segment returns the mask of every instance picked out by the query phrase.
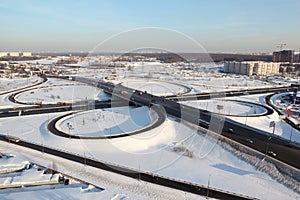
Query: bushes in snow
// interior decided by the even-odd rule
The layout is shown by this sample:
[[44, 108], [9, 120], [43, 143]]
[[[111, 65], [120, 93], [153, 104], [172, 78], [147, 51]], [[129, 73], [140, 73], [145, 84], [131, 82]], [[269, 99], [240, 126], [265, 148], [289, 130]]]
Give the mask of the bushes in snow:
[[182, 154], [188, 157], [193, 158], [193, 152], [185, 147], [183, 146], [174, 146], [173, 149], [174, 152], [179, 153], [184, 153]]

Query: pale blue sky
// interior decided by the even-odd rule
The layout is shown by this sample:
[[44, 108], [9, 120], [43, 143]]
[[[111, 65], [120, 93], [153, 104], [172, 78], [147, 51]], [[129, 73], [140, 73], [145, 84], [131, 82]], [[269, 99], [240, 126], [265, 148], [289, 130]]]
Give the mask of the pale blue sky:
[[108, 0], [104, 1], [90, 0], [83, 1], [77, 0], [0, 0], [1, 35], [0, 40], [0, 51], [85, 51], [90, 50], [100, 42], [115, 34], [135, 28], [146, 27], [158, 27], [177, 30], [195, 39], [209, 52], [270, 52], [276, 49], [276, 44], [283, 42], [287, 44], [286, 48], [300, 50], [300, 0], [294, 0], [180, 0]]

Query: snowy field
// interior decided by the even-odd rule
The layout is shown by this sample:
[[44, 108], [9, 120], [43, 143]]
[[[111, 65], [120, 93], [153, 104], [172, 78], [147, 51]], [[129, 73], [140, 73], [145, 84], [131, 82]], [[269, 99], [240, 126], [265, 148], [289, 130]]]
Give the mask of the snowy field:
[[[284, 110], [288, 107], [289, 107], [293, 110], [291, 111], [297, 111], [298, 109], [296, 110], [297, 106], [298, 107], [300, 106], [294, 105], [293, 104], [289, 98], [289, 94], [290, 95], [294, 94], [291, 92], [284, 92], [286, 93], [281, 93], [273, 95], [270, 100], [271, 100], [271, 104], [272, 102], [274, 106], [275, 105], [278, 108]], [[297, 95], [298, 99], [300, 96], [300, 92], [298, 92]]]
[[160, 199], [169, 199], [180, 200], [184, 199], [195, 200], [203, 200], [207, 198], [178, 190], [168, 188], [135, 179], [130, 178], [106, 171], [84, 165], [46, 154], [41, 153], [34, 150], [18, 147], [18, 146], [0, 142], [0, 152], [17, 153], [22, 160], [36, 162], [43, 166], [51, 166], [55, 165], [58, 171], [72, 177], [84, 180], [104, 190], [98, 191], [89, 186], [88, 188], [83, 187], [55, 188], [37, 188], [33, 190], [17, 190], [0, 193], [0, 198], [5, 199], [35, 199], [40, 200], [41, 198], [48, 199], [66, 199], [70, 200], [81, 199], [112, 199], [116, 200], [135, 199], [143, 200]]
[[[273, 180], [267, 175], [258, 171], [251, 165], [239, 159], [232, 154], [228, 152], [215, 143], [201, 135], [197, 134], [194, 129], [181, 123], [168, 119], [164, 124], [157, 128], [140, 134], [128, 137], [106, 140], [80, 140], [58, 137], [47, 131], [46, 126], [47, 122], [52, 118], [61, 114], [44, 114], [46, 115], [16, 117], [0, 119], [1, 125], [0, 127], [4, 134], [12, 135], [47, 146], [55, 146], [55, 148], [62, 149], [96, 159], [103, 160], [136, 169], [148, 171], [175, 178], [205, 185], [210, 178], [210, 186], [263, 199], [295, 199], [300, 196]], [[189, 156], [183, 153], [174, 150], [175, 147], [183, 147], [190, 150], [193, 156]], [[7, 127], [16, 127], [14, 130]], [[21, 122], [23, 126], [17, 126]]]
[[[24, 92], [23, 92], [19, 94], [15, 97], [18, 101], [29, 104], [33, 104], [37, 102], [44, 102], [48, 103], [59, 102], [71, 102], [87, 100], [99, 100], [99, 93], [103, 92], [102, 91], [101, 89], [98, 89], [94, 87], [86, 85], [61, 85], [57, 86], [54, 86], [42, 88], [38, 88]], [[104, 99], [107, 100], [108, 98]]]
[[[265, 173], [256, 170], [256, 168], [225, 150], [218, 144], [207, 136], [197, 132], [195, 128], [177, 121], [170, 117], [160, 126], [136, 135], [112, 139], [73, 139], [56, 136], [47, 130], [47, 124], [52, 119], [69, 112], [3, 118], [0, 118], [0, 134], [13, 136], [45, 146], [52, 147], [65, 151], [137, 170], [149, 172], [181, 180], [204, 185], [262, 199], [300, 199], [300, 195], [274, 180]], [[83, 179], [104, 189], [104, 191], [93, 193], [85, 193], [80, 190], [72, 188], [60, 192], [60, 187], [55, 194], [54, 190], [13, 192], [0, 197], [11, 199], [17, 199], [23, 197], [30, 197], [38, 199], [39, 194], [46, 198], [53, 197], [60, 199], [92, 198], [110, 199], [202, 199], [202, 197], [128, 178], [45, 154], [0, 141], [0, 151], [26, 155], [26, 160], [33, 161], [44, 166], [54, 165], [62, 172]], [[241, 89], [261, 87], [273, 87], [272, 84], [254, 80], [241, 76], [216, 77], [212, 74], [206, 75], [197, 75], [181, 74], [177, 67], [166, 64], [146, 63], [131, 63], [136, 70], [127, 72], [123, 69], [114, 69], [118, 76], [114, 78], [116, 82], [122, 82], [126, 87], [130, 87], [158, 95], [166, 95], [181, 94], [187, 92], [188, 88], [193, 87], [193, 93], [221, 90]], [[151, 114], [148, 108], [141, 107], [139, 108], [118, 108], [119, 110], [104, 109], [78, 113], [70, 117], [63, 118], [59, 123], [59, 128], [74, 135], [95, 136], [99, 135], [116, 134], [133, 131], [149, 125], [156, 119], [155, 115]], [[49, 102], [75, 99], [71, 94], [82, 100], [89, 98], [104, 98], [108, 97], [100, 91], [96, 91], [91, 87], [91, 93], [86, 88], [90, 87], [67, 80], [51, 79], [40, 86], [47, 87], [25, 92], [19, 95], [18, 99], [26, 102], [41, 101]], [[278, 115], [275, 113], [269, 116], [257, 117], [229, 117], [235, 121], [270, 132], [274, 130], [268, 126], [271, 120], [276, 122], [275, 134], [300, 142], [300, 134], [289, 126], [280, 120]], [[199, 102], [186, 102], [194, 106], [227, 114], [248, 115], [265, 112], [264, 108], [253, 106], [249, 103], [226, 102], [214, 100]], [[101, 78], [108, 77], [114, 72], [109, 70], [87, 69], [79, 69], [76, 75], [81, 76]], [[264, 95], [250, 95], [252, 96], [235, 97], [239, 100], [259, 103], [263, 103]], [[8, 101], [7, 96], [2, 95], [0, 105], [11, 105]], [[142, 81], [148, 76], [153, 80], [146, 82]], [[216, 105], [222, 105], [224, 109], [218, 110]], [[74, 84], [67, 87], [66, 84]], [[48, 89], [47, 93], [44, 89]]]
[[26, 78], [15, 78], [11, 79], [5, 78], [0, 78], [0, 96], [1, 94], [1, 93], [12, 90], [25, 87], [28, 86], [30, 86], [42, 81], [41, 77], [33, 76], [32, 77]]
[[[30, 164], [27, 157], [19, 153], [16, 155], [2, 155], [0, 159], [1, 168], [1, 172], [5, 169], [8, 171], [20, 168], [21, 170], [14, 172], [8, 173], [0, 173], [0, 188], [1, 186], [0, 195], [0, 199], [61, 199], [65, 197], [68, 199], [78, 199], [79, 195], [81, 200], [83, 198], [88, 198], [95, 197], [100, 194], [101, 194], [102, 190], [95, 187], [91, 185], [87, 185], [74, 180], [74, 179], [69, 179], [69, 185], [59, 184], [58, 180], [59, 174], [45, 173], [47, 172], [47, 168], [35, 165], [36, 164]], [[11, 188], [1, 189], [7, 187], [16, 187], [18, 188]], [[20, 185], [23, 185], [23, 187], [17, 187]], [[3, 149], [0, 150], [3, 152]]]
[[[290, 95], [291, 97], [293, 93], [291, 92], [285, 92], [287, 93], [282, 93], [273, 95], [270, 100], [270, 101], [281, 113], [287, 117], [288, 117], [287, 110], [285, 109], [289, 108], [291, 110], [291, 114], [289, 118], [291, 120], [296, 124], [300, 124], [300, 116], [299, 118], [300, 112], [300, 104], [294, 104], [290, 99]], [[297, 93], [297, 98], [300, 98], [300, 92]]]
[[169, 82], [164, 82], [157, 80], [158, 81], [143, 79], [145, 80], [134, 80], [126, 79], [122, 84], [123, 86], [138, 90], [145, 91], [146, 91], [151, 94], [159, 96], [184, 94], [188, 92], [188, 88], [183, 85], [181, 85]]
[[158, 116], [154, 111], [149, 114], [149, 107], [140, 107], [136, 108], [130, 107], [115, 107], [117, 108], [100, 109], [77, 113], [66, 117], [59, 120], [56, 127], [60, 130], [64, 132], [72, 135], [83, 136], [100, 136], [117, 135], [121, 135], [126, 133], [130, 133], [150, 125], [156, 120]]
[[[280, 118], [276, 111], [272, 115], [256, 117], [228, 117], [234, 120], [243, 124], [271, 133], [273, 132], [273, 127], [270, 127], [270, 122], [274, 121], [275, 123], [275, 129], [274, 133], [277, 135], [289, 140], [291, 140], [300, 143], [300, 132], [292, 127]], [[231, 99], [247, 101], [266, 105], [265, 101], [265, 97], [270, 94], [261, 94], [257, 95], [249, 95], [237, 97], [229, 97], [225, 99]]]
[[[91, 86], [76, 82], [67, 80], [53, 78], [49, 78], [46, 82], [32, 88], [32, 90], [26, 91], [16, 96], [17, 99], [26, 103], [30, 104], [36, 102], [40, 102], [42, 101], [50, 103], [57, 102], [79, 100], [93, 99], [102, 100], [106, 100], [110, 98], [110, 96], [103, 92], [103, 91]], [[0, 95], [0, 108], [11, 107], [21, 107], [25, 105], [16, 104], [8, 100], [9, 95], [14, 93], [10, 93], [5, 95]]]
[[59, 58], [53, 58], [51, 59], [44, 59], [32, 60], [18, 61], [14, 61], [15, 63], [24, 64], [24, 63], [31, 64], [38, 64], [45, 65], [49, 65], [57, 63], [57, 62]]
[[[193, 89], [190, 93], [199, 93], [217, 91], [224, 91], [259, 88], [267, 87], [271, 88], [281, 86], [289, 83], [282, 83], [281, 85], [274, 83], [251, 79], [246, 76], [230, 74], [213, 74], [201, 71], [187, 70], [181, 70], [181, 68], [171, 64], [155, 62], [122, 62], [127, 68], [101, 69], [94, 69], [82, 68], [77, 71], [75, 75], [101, 79], [108, 77], [111, 81], [115, 81], [117, 83], [121, 83], [126, 86], [144, 91], [158, 95], [169, 95], [185, 93], [188, 87]], [[115, 77], [111, 77], [112, 72], [118, 75]], [[205, 68], [207, 64], [203, 64], [203, 68]]]
[[218, 113], [226, 115], [230, 115], [247, 116], [261, 114], [265, 113], [268, 111], [264, 108], [250, 103], [245, 102], [241, 102], [229, 101], [218, 99], [214, 99], [210, 100], [201, 100], [185, 101], [179, 102], [182, 104], [189, 105], [196, 108], [207, 110], [211, 112]]

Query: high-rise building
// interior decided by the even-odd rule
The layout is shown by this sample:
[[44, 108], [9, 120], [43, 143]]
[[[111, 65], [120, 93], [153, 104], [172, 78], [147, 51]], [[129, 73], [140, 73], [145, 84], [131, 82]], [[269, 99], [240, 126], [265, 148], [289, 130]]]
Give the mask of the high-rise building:
[[237, 62], [233, 61], [235, 62], [225, 62], [224, 65], [224, 72], [226, 73], [230, 73], [246, 75], [251, 76], [254, 74], [259, 75], [265, 75], [278, 74], [279, 72], [280, 65], [281, 63], [270, 62], [256, 61], [252, 61], [246, 62], [248, 61], [242, 62]]
[[294, 55], [294, 63], [300, 63], [300, 52], [295, 52]]
[[292, 50], [283, 50], [281, 51], [273, 52], [273, 62], [288, 62], [293, 63], [294, 61], [294, 51]]
[[21, 54], [18, 52], [9, 52], [9, 56], [13, 57], [17, 57]]
[[20, 54], [24, 57], [31, 57], [32, 55], [32, 53], [30, 52], [23, 52]]
[[0, 57], [4, 57], [8, 56], [8, 53], [6, 52], [0, 52]]

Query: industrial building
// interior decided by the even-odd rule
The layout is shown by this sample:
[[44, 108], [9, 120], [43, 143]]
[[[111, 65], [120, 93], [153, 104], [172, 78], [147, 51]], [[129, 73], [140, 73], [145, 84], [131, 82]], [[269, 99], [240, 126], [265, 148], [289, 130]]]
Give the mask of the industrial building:
[[238, 62], [232, 61], [234, 62], [225, 62], [224, 65], [224, 72], [226, 73], [230, 73], [246, 75], [250, 76], [255, 75], [265, 75], [278, 74], [279, 72], [280, 65], [281, 63], [270, 62], [256, 61], [242, 62]]

